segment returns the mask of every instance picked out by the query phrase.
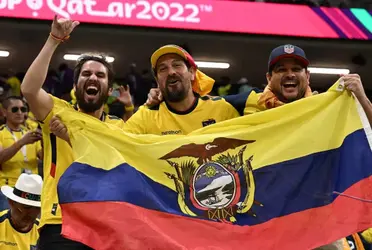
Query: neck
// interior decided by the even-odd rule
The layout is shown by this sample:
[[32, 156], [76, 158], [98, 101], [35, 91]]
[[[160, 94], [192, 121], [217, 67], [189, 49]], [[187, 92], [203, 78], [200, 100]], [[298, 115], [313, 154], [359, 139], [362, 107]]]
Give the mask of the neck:
[[183, 101], [177, 102], [167, 102], [168, 105], [173, 109], [177, 111], [182, 112], [189, 110], [193, 105], [195, 102], [197, 97], [195, 97], [194, 93], [191, 91]]
[[21, 126], [21, 124], [14, 124], [8, 121], [7, 120], [6, 124], [9, 128], [9, 129], [13, 131], [17, 131], [20, 130]]
[[90, 115], [98, 119], [100, 119], [103, 113], [104, 106], [101, 107], [101, 108], [93, 112], [86, 112], [82, 110], [81, 111], [86, 114]]

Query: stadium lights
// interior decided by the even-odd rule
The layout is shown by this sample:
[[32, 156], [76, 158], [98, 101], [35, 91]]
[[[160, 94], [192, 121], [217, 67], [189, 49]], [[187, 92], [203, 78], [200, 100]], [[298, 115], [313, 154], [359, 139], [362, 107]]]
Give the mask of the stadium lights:
[[8, 57], [10, 53], [8, 52], [10, 51], [4, 51], [0, 50], [0, 57]]
[[227, 69], [231, 66], [230, 65], [229, 63], [213, 62], [199, 61], [195, 61], [196, 65], [200, 68], [208, 68], [223, 69]]
[[309, 67], [308, 70], [313, 74], [328, 74], [343, 75], [351, 73], [349, 69], [328, 68], [323, 68], [313, 67]]
[[[81, 55], [77, 54], [65, 54], [63, 57], [64, 60], [72, 61], [76, 61]], [[106, 58], [107, 62], [112, 63], [115, 59], [114, 57], [106, 56]]]

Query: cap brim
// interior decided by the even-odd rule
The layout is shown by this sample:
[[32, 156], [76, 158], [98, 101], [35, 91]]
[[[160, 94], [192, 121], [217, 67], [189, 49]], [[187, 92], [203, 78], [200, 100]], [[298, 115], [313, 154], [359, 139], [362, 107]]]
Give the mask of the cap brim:
[[153, 69], [156, 68], [156, 65], [159, 58], [164, 55], [169, 54], [176, 54], [187, 60], [187, 57], [184, 52], [180, 49], [176, 47], [169, 46], [165, 46], [160, 48], [153, 53], [151, 57], [151, 64]]
[[309, 64], [309, 60], [306, 59], [306, 58], [293, 54], [284, 54], [286, 55], [281, 55], [277, 57], [273, 60], [271, 61], [270, 65], [270, 69], [280, 60], [286, 58], [293, 58], [299, 60], [302, 64], [302, 66], [307, 67]]
[[9, 199], [19, 203], [25, 205], [36, 207], [41, 207], [41, 202], [28, 200], [15, 195], [14, 195], [13, 191], [14, 189], [12, 187], [8, 186], [2, 186], [1, 188], [1, 192]]

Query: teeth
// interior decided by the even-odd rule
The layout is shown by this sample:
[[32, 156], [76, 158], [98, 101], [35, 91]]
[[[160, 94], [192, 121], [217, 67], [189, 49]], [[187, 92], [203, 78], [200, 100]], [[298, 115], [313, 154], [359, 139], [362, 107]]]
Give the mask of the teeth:
[[94, 86], [90, 86], [86, 89], [89, 90], [98, 90], [98, 88]]

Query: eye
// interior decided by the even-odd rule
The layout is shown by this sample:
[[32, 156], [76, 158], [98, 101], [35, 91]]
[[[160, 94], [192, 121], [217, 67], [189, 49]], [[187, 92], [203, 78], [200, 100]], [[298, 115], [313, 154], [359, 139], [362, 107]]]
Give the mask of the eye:
[[105, 73], [101, 72], [98, 72], [96, 75], [98, 76], [96, 77], [103, 78], [106, 76]]

